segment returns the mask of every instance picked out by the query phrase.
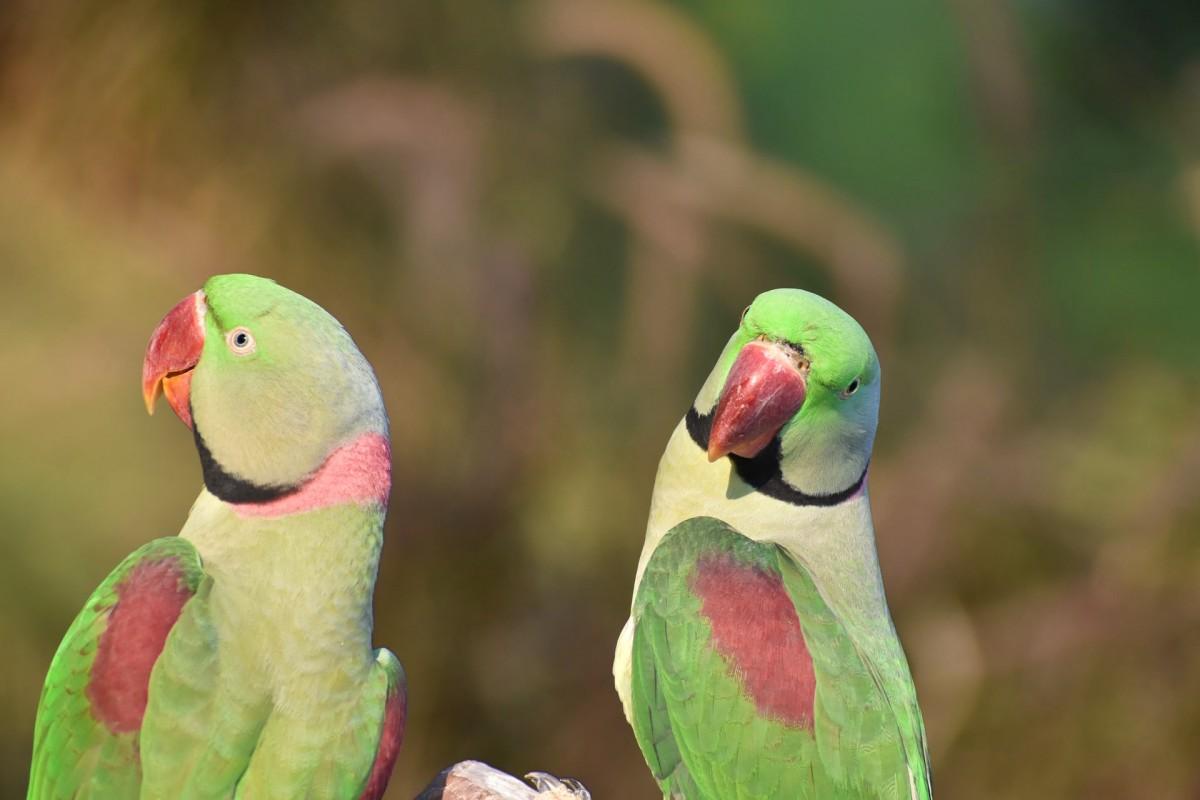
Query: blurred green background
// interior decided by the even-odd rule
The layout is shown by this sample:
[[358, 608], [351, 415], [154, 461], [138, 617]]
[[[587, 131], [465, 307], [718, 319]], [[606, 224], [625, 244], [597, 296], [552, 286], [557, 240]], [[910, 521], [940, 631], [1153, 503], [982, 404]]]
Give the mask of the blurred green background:
[[0, 501], [0, 797], [22, 797], [40, 681], [61, 635], [93, 587], [138, 543], [177, 531], [201, 482], [190, 435], [169, 413], [146, 418], [138, 388], [143, 347], [160, 316], [213, 272], [264, 273], [320, 302], [346, 324], [378, 371], [393, 420], [396, 481], [376, 602], [377, 637], [408, 667], [412, 721], [388, 798], [410, 798], [445, 765], [474, 756], [516, 773], [537, 769], [579, 777], [601, 798], [654, 798], [655, 791], [610, 685], [611, 650], [625, 617], [657, 457], [746, 304], [761, 289], [796, 285], [828, 295], [864, 323], [884, 358], [884, 402], [871, 484], [886, 585], [925, 709], [939, 795], [966, 798], [1180, 798], [1200, 796], [1200, 313], [1200, 3], [1121, 0], [962, 0], [850, 3], [827, 0], [566, 0], [243, 4], [8, 0], [0, 6]]

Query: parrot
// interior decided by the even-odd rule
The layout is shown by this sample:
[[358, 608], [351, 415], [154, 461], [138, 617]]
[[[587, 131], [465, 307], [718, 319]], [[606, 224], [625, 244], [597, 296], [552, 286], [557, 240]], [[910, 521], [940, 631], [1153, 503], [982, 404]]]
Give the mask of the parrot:
[[933, 793], [924, 725], [911, 674], [888, 609], [876, 550], [867, 479], [879, 408], [881, 367], [868, 335], [852, 317], [830, 301], [801, 289], [774, 289], [754, 298], [685, 416], [674, 429], [658, 467], [643, 548], [636, 571], [631, 613], [618, 638], [613, 668], [617, 692], [640, 749], [665, 798], [674, 800], [929, 799]]
[[160, 394], [193, 435], [204, 484], [177, 536], [153, 539], [123, 560], [94, 591], [63, 637], [48, 670], [36, 715], [28, 800], [278, 798], [324, 800], [378, 800], [384, 793], [404, 735], [407, 706], [406, 677], [394, 653], [372, 646], [373, 596], [391, 482], [389, 423], [376, 375], [343, 326], [316, 303], [264, 277], [232, 273], [212, 277], [170, 310], [152, 333], [142, 366], [142, 394], [150, 414]]

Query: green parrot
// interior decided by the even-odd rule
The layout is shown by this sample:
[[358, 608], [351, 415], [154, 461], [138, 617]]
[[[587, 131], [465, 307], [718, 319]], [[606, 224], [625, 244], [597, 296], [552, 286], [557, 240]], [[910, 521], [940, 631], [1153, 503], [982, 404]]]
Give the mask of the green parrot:
[[405, 675], [392, 652], [372, 648], [372, 601], [390, 485], [388, 421], [374, 372], [341, 325], [317, 304], [269, 280], [249, 275], [215, 276], [169, 311], [152, 335], [143, 367], [143, 394], [150, 413], [160, 392], [193, 434], [205, 483], [178, 536], [152, 540], [125, 559], [97, 588], [71, 625], [50, 665], [38, 709], [28, 796], [32, 800], [65, 798], [142, 799], [381, 798], [403, 737], [406, 711]]
[[801, 290], [781, 289], [761, 294], [748, 309], [690, 409], [670, 438], [657, 473], [644, 546], [636, 574], [632, 613], [619, 638], [614, 665], [617, 690], [644, 756], [665, 797], [689, 800], [796, 800], [802, 798], [931, 798], [932, 791], [924, 727], [909, 669], [890, 617], [879, 570], [867, 488], [867, 472], [877, 421], [881, 372], [871, 341], [853, 318], [823, 298]]

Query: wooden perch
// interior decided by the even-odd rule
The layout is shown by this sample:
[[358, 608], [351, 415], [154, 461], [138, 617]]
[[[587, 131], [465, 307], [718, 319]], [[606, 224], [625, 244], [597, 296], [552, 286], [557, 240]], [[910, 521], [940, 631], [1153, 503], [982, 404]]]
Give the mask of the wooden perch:
[[415, 800], [590, 800], [590, 793], [574, 779], [559, 779], [546, 773], [534, 772], [525, 776], [529, 784], [479, 761], [462, 761], [444, 770]]

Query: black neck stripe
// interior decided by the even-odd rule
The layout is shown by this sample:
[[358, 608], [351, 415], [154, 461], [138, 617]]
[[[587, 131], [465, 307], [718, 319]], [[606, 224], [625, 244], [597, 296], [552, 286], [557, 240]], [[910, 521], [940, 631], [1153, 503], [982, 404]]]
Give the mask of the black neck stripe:
[[216, 460], [204, 441], [193, 415], [193, 430], [195, 442], [201, 463], [204, 483], [209, 492], [226, 502], [233, 503], [259, 503], [274, 500], [291, 494], [298, 490], [299, 486], [260, 485], [239, 477], [225, 470]]
[[[777, 435], [755, 458], [745, 458], [731, 453], [728, 457], [732, 462], [739, 478], [759, 492], [773, 498], [798, 506], [834, 506], [842, 503], [854, 496], [861, 490], [867, 476], [867, 465], [856, 480], [845, 489], [829, 494], [809, 494], [789, 484], [783, 477], [780, 464], [781, 450], [780, 440]], [[703, 450], [707, 450], [712, 424], [713, 412], [702, 415], [693, 407], [688, 410], [684, 421], [692, 441]]]

